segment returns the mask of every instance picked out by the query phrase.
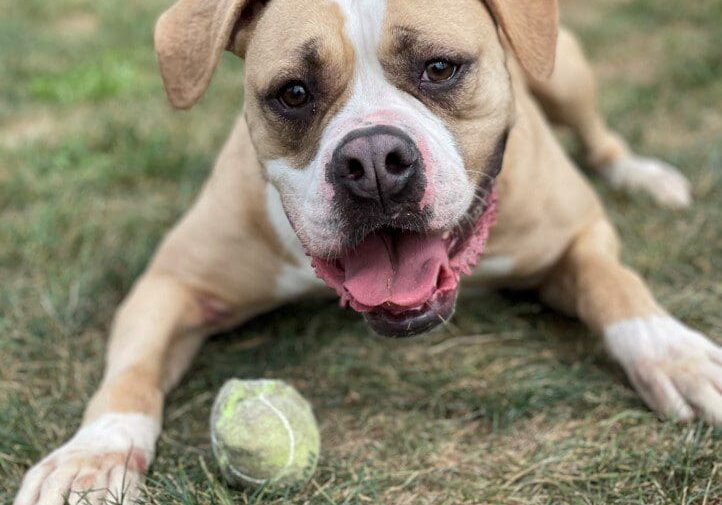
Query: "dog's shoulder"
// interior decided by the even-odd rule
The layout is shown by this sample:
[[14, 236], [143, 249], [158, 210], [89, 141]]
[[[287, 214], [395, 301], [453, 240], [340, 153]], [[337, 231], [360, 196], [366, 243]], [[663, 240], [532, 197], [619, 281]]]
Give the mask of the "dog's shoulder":
[[591, 185], [568, 157], [528, 88], [523, 74], [512, 58], [509, 63], [515, 99], [515, 120], [508, 139], [502, 170], [497, 180], [499, 199], [498, 223], [492, 232], [487, 252], [489, 256], [514, 257], [515, 271], [523, 275], [533, 275], [554, 263], [581, 229], [604, 214], [602, 203]]

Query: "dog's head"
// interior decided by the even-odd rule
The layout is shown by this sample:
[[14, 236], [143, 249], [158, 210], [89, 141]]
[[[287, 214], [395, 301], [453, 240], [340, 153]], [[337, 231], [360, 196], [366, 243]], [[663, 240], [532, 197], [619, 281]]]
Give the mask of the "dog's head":
[[460, 277], [476, 264], [493, 218], [493, 181], [501, 168], [506, 139], [513, 122], [513, 97], [502, 41], [506, 41], [527, 73], [538, 79], [552, 71], [556, 46], [557, 0], [180, 0], [161, 17], [156, 28], [156, 48], [167, 94], [175, 107], [190, 108], [203, 93], [225, 48], [245, 58], [245, 116], [257, 154], [266, 176], [279, 192], [286, 214], [319, 274], [353, 308], [363, 313], [378, 333], [397, 336], [424, 332], [450, 316], [453, 310]]

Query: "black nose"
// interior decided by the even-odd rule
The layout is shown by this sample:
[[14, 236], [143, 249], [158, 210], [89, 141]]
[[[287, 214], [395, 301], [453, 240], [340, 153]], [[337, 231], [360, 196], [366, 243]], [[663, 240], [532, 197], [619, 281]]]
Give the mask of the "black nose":
[[403, 203], [414, 181], [420, 177], [420, 155], [413, 141], [402, 131], [396, 128], [384, 126], [378, 126], [353, 132], [344, 138], [334, 153], [332, 161], [334, 174], [337, 182], [348, 189], [354, 195], [362, 199], [376, 201], [386, 210], [395, 203]]

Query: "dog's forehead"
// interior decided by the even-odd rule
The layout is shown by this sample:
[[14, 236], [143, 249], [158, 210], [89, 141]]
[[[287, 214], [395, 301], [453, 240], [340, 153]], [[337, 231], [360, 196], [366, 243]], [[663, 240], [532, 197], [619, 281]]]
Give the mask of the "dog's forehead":
[[370, 0], [366, 1], [346, 0], [331, 0], [333, 4], [338, 6], [344, 22], [344, 32], [357, 51], [365, 53], [375, 53], [378, 47], [381, 36], [383, 24], [387, 14], [388, 0]]
[[257, 55], [260, 63], [287, 59], [291, 60], [299, 55], [299, 48], [313, 41], [322, 46], [326, 54], [348, 55], [349, 51], [356, 53], [377, 54], [392, 50], [392, 45], [400, 30], [409, 29], [422, 34], [425, 41], [434, 43], [441, 48], [448, 46], [475, 48], [481, 34], [494, 36], [495, 26], [481, 0], [278, 0], [271, 3], [256, 33], [254, 47], [259, 54], [250, 54], [248, 58], [255, 60]]
[[[398, 127], [424, 145], [429, 138], [446, 139], [451, 146], [464, 139], [452, 138], [456, 129], [452, 119], [443, 109], [421, 99], [408, 86], [413, 76], [427, 59], [461, 56], [471, 59], [482, 57], [478, 69], [504, 67], [493, 63], [502, 60], [495, 26], [481, 0], [273, 0], [268, 6], [254, 31], [246, 56], [246, 119], [251, 127], [254, 144], [264, 160], [283, 159], [285, 164], [297, 169], [323, 165], [338, 142], [353, 128], [383, 123]], [[303, 81], [312, 87], [321, 113], [314, 116], [303, 136], [264, 109], [264, 101], [293, 79]], [[475, 73], [486, 76], [480, 83], [486, 88], [488, 79], [497, 74], [488, 71]], [[478, 81], [477, 75], [469, 79], [469, 88]]]
[[251, 69], [249, 84], [260, 89], [269, 84], [279, 74], [288, 73], [297, 67], [299, 62], [314, 52], [324, 59], [324, 64], [334, 67], [348, 66], [352, 57], [353, 50], [343, 33], [345, 20], [339, 6], [329, 0], [277, 0], [270, 3], [255, 30], [245, 58], [247, 69]]
[[400, 34], [407, 33], [422, 33], [425, 41], [435, 43], [441, 48], [446, 46], [459, 47], [466, 47], [473, 50], [479, 39], [479, 30], [493, 36], [494, 25], [481, 0], [328, 0], [338, 6], [344, 25], [344, 33], [356, 50], [368, 53], [381, 53], [391, 51]]

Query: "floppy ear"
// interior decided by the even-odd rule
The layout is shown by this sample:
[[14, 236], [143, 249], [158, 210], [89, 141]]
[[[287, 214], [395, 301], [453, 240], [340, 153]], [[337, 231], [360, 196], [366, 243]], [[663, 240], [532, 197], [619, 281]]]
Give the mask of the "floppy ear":
[[549, 77], [553, 70], [556, 51], [558, 28], [558, 0], [485, 0], [497, 24], [506, 36], [517, 58], [526, 72], [534, 79], [544, 79]]
[[224, 49], [228, 49], [243, 58], [250, 35], [267, 0], [179, 0], [160, 16], [155, 27], [155, 47], [166, 94], [174, 107], [188, 109], [199, 100], [207, 88]]

